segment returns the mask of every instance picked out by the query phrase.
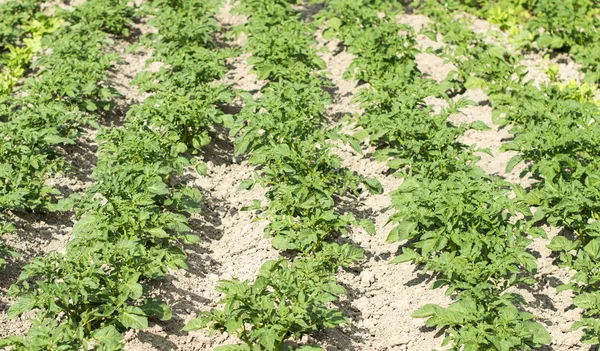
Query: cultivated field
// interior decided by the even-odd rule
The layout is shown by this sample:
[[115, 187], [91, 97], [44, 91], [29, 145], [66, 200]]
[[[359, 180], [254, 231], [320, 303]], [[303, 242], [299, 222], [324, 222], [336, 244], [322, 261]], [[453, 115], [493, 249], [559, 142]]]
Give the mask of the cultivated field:
[[12, 350], [210, 350], [231, 351], [338, 350], [591, 351], [600, 345], [600, 96], [594, 84], [600, 79], [600, 4], [595, 0], [424, 1], [410, 5], [386, 0], [156, 0], [152, 1], [100, 0], [70, 1], [0, 0], [0, 285], [0, 345]]

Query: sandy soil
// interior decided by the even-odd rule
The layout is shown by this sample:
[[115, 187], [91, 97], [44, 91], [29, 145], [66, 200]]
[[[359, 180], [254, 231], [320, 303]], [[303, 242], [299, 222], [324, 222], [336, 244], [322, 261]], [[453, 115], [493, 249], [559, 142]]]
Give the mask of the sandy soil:
[[[219, 280], [231, 278], [252, 279], [262, 263], [279, 255], [262, 233], [265, 223], [255, 220], [255, 214], [240, 209], [255, 199], [264, 200], [264, 189], [237, 192], [239, 182], [251, 176], [253, 169], [244, 159], [234, 157], [232, 141], [224, 130], [215, 130], [216, 138], [201, 156], [208, 164], [208, 176], [200, 177], [192, 172], [186, 173], [181, 179], [200, 188], [204, 195], [203, 212], [192, 217], [191, 229], [203, 238], [202, 243], [187, 247], [190, 270], [176, 271], [164, 282], [156, 286], [153, 293], [162, 297], [173, 307], [174, 317], [171, 321], [152, 324], [148, 330], [126, 333], [126, 349], [130, 351], [173, 350], [210, 350], [217, 346], [235, 342], [234, 338], [198, 331], [184, 334], [179, 330], [200, 311], [216, 307], [220, 296], [216, 289]], [[402, 182], [386, 174], [386, 166], [369, 158], [370, 150], [365, 150], [365, 157], [347, 147], [341, 146], [336, 152], [343, 157], [345, 166], [363, 176], [378, 177], [385, 188], [385, 194], [373, 196], [365, 195], [356, 201], [344, 204], [347, 210], [375, 220], [378, 235], [370, 236], [357, 227], [342, 241], [355, 243], [366, 251], [366, 259], [362, 264], [340, 273], [337, 277], [349, 292], [339, 305], [352, 320], [352, 325], [326, 331], [314, 336], [313, 341], [331, 350], [363, 350], [367, 351], [400, 350], [422, 351], [439, 348], [444, 334], [424, 327], [424, 320], [412, 318], [411, 314], [425, 303], [449, 304], [452, 300], [441, 290], [430, 290], [431, 280], [411, 264], [390, 265], [388, 261], [398, 249], [398, 245], [389, 245], [385, 241], [389, 228], [384, 225], [391, 214], [389, 193]], [[27, 327], [27, 316], [13, 321], [6, 321], [6, 310], [11, 301], [4, 297], [7, 289], [16, 279], [24, 264], [30, 259], [53, 250], [62, 251], [69, 239], [74, 218], [72, 214], [34, 214], [14, 218], [19, 230], [6, 238], [7, 243], [23, 255], [0, 274], [0, 336], [25, 332]], [[580, 311], [571, 307], [570, 292], [556, 293], [556, 286], [567, 281], [570, 273], [553, 265], [545, 240], [536, 240], [531, 249], [538, 258], [540, 286], [520, 291], [529, 303], [527, 309], [539, 316], [550, 332], [554, 342], [543, 351], [581, 351], [590, 349], [579, 344], [579, 333], [569, 331], [570, 325], [578, 318]], [[483, 154], [480, 164], [487, 172], [527, 186], [531, 182], [519, 178], [520, 168], [506, 175], [505, 167], [512, 154], [499, 152], [500, 145], [510, 138], [509, 130], [493, 125], [488, 97], [481, 91], [469, 91], [464, 95], [479, 104], [463, 110], [463, 114], [451, 117], [453, 121], [462, 122], [483, 121], [491, 127], [491, 131], [470, 131], [461, 138], [463, 142], [491, 149], [493, 157]], [[350, 101], [358, 89], [357, 82], [345, 81], [340, 77], [354, 57], [345, 51], [338, 52], [338, 41], [326, 42], [319, 36], [319, 44], [330, 49], [321, 55], [327, 63], [331, 80], [336, 86], [333, 104], [326, 109], [332, 124], [345, 114], [356, 114], [362, 111]], [[146, 97], [129, 84], [136, 72], [146, 69], [157, 69], [157, 63], [147, 68], [145, 62], [152, 53], [144, 48], [125, 54], [128, 41], [119, 40], [114, 49], [123, 52], [122, 59], [111, 73], [110, 83], [123, 95], [113, 121], [118, 122], [131, 104], [139, 103]], [[94, 130], [75, 147], [67, 152], [76, 172], [52, 180], [69, 192], [81, 192], [92, 182], [89, 176], [95, 162]], [[230, 61], [231, 69], [225, 80], [238, 88], [255, 93], [265, 84], [249, 73], [250, 67], [246, 64], [247, 54]], [[423, 75], [441, 81], [452, 67], [433, 55], [420, 53], [417, 60]], [[574, 63], [568, 56], [551, 58], [560, 66], [560, 78], [566, 81], [580, 76]], [[541, 83], [546, 78], [540, 68], [542, 58], [540, 54], [530, 54], [523, 63], [530, 69], [530, 77]], [[228, 4], [217, 17], [225, 28], [245, 22], [245, 18], [232, 15]], [[429, 20], [421, 15], [400, 15], [398, 21], [419, 29]], [[440, 45], [419, 34], [418, 39], [421, 48], [436, 47]], [[150, 29], [143, 21], [134, 25], [136, 35], [147, 33]], [[486, 21], [475, 21], [475, 29], [483, 33], [492, 28]], [[549, 236], [556, 235], [558, 228], [548, 228]], [[244, 37], [229, 45], [241, 45]], [[227, 107], [233, 111], [239, 110], [239, 105]], [[432, 99], [431, 103], [440, 105], [440, 101]]]

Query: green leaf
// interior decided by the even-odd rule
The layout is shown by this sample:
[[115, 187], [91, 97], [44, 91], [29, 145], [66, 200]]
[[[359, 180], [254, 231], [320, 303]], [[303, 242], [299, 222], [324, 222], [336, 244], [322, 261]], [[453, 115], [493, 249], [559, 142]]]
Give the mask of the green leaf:
[[86, 110], [92, 112], [97, 110], [98, 108], [94, 102], [90, 100], [86, 100], [85, 102], [85, 106]]
[[250, 92], [242, 90], [237, 90], [236, 93], [243, 101], [247, 103], [251, 103], [255, 101], [254, 100], [253, 96]]
[[543, 228], [539, 227], [531, 227], [528, 231], [529, 234], [534, 238], [542, 238], [547, 239], [547, 234], [545, 230]]
[[486, 89], [487, 87], [487, 82], [483, 79], [478, 77], [472, 76], [470, 76], [465, 83], [465, 87], [468, 89]]
[[339, 30], [341, 26], [343, 23], [341, 19], [337, 17], [332, 17], [326, 21], [326, 25], [337, 30]]
[[136, 282], [127, 282], [129, 283], [122, 284], [122, 288], [121, 291], [125, 290], [126, 289], [130, 291], [129, 297], [134, 300], [136, 300], [140, 298], [143, 294], [143, 287], [140, 283]]
[[44, 136], [44, 141], [51, 145], [68, 144], [75, 144], [75, 141], [71, 139], [62, 137], [58, 135], [51, 134]]
[[12, 165], [10, 164], [2, 163], [4, 164], [0, 164], [0, 178], [7, 178], [9, 177], [11, 172], [12, 172]]
[[420, 258], [419, 254], [413, 250], [406, 248], [404, 248], [402, 253], [391, 260], [390, 259], [390, 264], [396, 264], [403, 263], [415, 260]]
[[594, 259], [598, 258], [600, 255], [600, 238], [591, 241], [584, 247], [584, 251], [587, 253]]
[[171, 236], [163, 229], [161, 228], [154, 228], [147, 231], [152, 235], [157, 238], [167, 238]]
[[383, 187], [377, 178], [362, 178], [361, 180], [363, 184], [365, 184], [371, 194], [379, 194], [383, 193]]
[[200, 330], [205, 328], [207, 324], [206, 319], [202, 317], [198, 317], [189, 321], [182, 329], [182, 331], [189, 331]]
[[366, 232], [370, 235], [375, 235], [376, 233], [376, 229], [375, 225], [372, 220], [366, 219], [362, 219], [361, 221], [360, 219], [360, 224]]
[[101, 344], [104, 345], [107, 350], [116, 349], [120, 346], [124, 339], [123, 335], [112, 325], [96, 330], [92, 333], [92, 338], [97, 341]]
[[214, 351], [252, 351], [248, 345], [227, 345], [223, 346], [219, 346], [214, 349]]
[[183, 235], [182, 238], [185, 244], [195, 244], [200, 242], [201, 240], [199, 236], [195, 235], [187, 234], [189, 235]]
[[29, 311], [36, 307], [37, 300], [34, 296], [28, 295], [24, 295], [19, 298], [9, 309], [7, 313], [7, 317], [9, 320], [14, 318], [25, 312]]
[[251, 190], [254, 186], [255, 183], [253, 179], [244, 179], [240, 184], [238, 188], [238, 191], [243, 190]]
[[363, 154], [363, 151], [359, 141], [356, 139], [352, 137], [351, 137], [349, 138], [348, 139], [349, 145], [351, 146], [354, 151], [361, 155]]
[[197, 173], [202, 176], [207, 176], [208, 170], [208, 166], [204, 163], [198, 163], [195, 168], [196, 168]]
[[549, 34], [544, 34], [539, 37], [536, 42], [540, 47], [541, 48], [545, 48], [558, 49], [562, 48], [565, 44], [564, 40], [560, 37]]
[[279, 335], [277, 331], [276, 332], [277, 326], [267, 327], [264, 326], [255, 330], [254, 333], [258, 337], [260, 345], [264, 347], [264, 349], [269, 350], [274, 350], [278, 339], [279, 339]]
[[272, 246], [277, 249], [282, 251], [293, 250], [298, 248], [295, 244], [291, 243], [289, 239], [285, 236], [281, 235], [276, 235], [272, 240]]
[[563, 251], [567, 252], [572, 250], [576, 248], [578, 244], [577, 243], [577, 242], [572, 241], [567, 238], [563, 236], [555, 236], [547, 246], [549, 248], [553, 251]]
[[138, 307], [127, 306], [129, 307], [123, 312], [120, 316], [119, 320], [124, 327], [127, 328], [137, 329], [140, 330], [148, 328], [148, 321], [143, 310]]
[[406, 178], [398, 188], [397, 191], [401, 193], [410, 193], [420, 188], [420, 185], [418, 180], [413, 178]]
[[521, 154], [517, 154], [510, 159], [507, 165], [506, 170], [507, 173], [512, 171], [518, 164], [524, 160], [524, 156]]
[[81, 199], [81, 195], [77, 193], [73, 193], [66, 198], [61, 199], [55, 204], [50, 204], [48, 209], [53, 212], [57, 211], [61, 212], [68, 211], [72, 210], [75, 204], [75, 202]]
[[163, 182], [158, 182], [148, 187], [148, 190], [152, 193], [156, 195], [165, 195], [169, 193], [169, 189], [165, 183]]
[[333, 28], [326, 28], [323, 32], [323, 38], [326, 40], [330, 40], [336, 37], [337, 33]]
[[599, 293], [583, 293], [573, 298], [573, 303], [578, 307], [584, 309], [592, 309], [597, 308], [600, 304], [600, 295], [597, 294]]
[[524, 323], [526, 327], [531, 333], [533, 337], [533, 342], [538, 345], [548, 345], [553, 341], [548, 331], [544, 327], [543, 325], [537, 322], [528, 321]]
[[353, 134], [353, 137], [357, 140], [362, 141], [368, 138], [369, 137], [369, 133], [367, 130], [363, 129], [360, 130]]
[[491, 128], [482, 121], [478, 120], [473, 122], [469, 125], [469, 127], [470, 129], [478, 131], [482, 131], [491, 130]]
[[389, 243], [393, 243], [402, 241], [406, 240], [410, 238], [413, 232], [417, 227], [417, 223], [409, 221], [403, 221], [390, 231], [386, 240]]
[[151, 316], [158, 319], [162, 321], [166, 321], [172, 319], [172, 310], [167, 304], [160, 300], [156, 299], [147, 299], [143, 304], [139, 306], [142, 311], [148, 316]]
[[427, 304], [416, 310], [412, 315], [412, 317], [417, 318], [426, 318], [431, 317], [437, 315], [441, 307], [437, 305], [433, 304]]
[[303, 345], [296, 349], [296, 351], [324, 351], [324, 349], [318, 346], [314, 345]]

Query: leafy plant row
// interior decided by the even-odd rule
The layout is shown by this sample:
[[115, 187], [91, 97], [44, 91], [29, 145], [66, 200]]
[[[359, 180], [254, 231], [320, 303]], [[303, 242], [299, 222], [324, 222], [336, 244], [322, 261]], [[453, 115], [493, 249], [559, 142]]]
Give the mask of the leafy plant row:
[[41, 10], [41, 4], [45, 1], [35, 0], [12, 0], [0, 3], [0, 16], [4, 19], [0, 26], [0, 96], [11, 93], [15, 84], [22, 78], [36, 53], [40, 51], [42, 37], [53, 32], [61, 23], [61, 19], [45, 16]]
[[[586, 83], [580, 84], [574, 81], [565, 84], [557, 81], [555, 68], [546, 70], [552, 82], [538, 86], [532, 81], [524, 81], [525, 69], [518, 65], [520, 57], [505, 50], [502, 55], [496, 55], [484, 60], [474, 55], [465, 57], [469, 61], [478, 59], [491, 67], [505, 67], [502, 77], [487, 70], [491, 75], [485, 79], [489, 82], [501, 80], [503, 84], [475, 84], [489, 92], [496, 124], [511, 125], [514, 139], [504, 144], [502, 150], [519, 152], [509, 161], [507, 172], [511, 170], [520, 163], [525, 162], [527, 166], [520, 176], [528, 175], [537, 181], [528, 192], [518, 186], [514, 188], [516, 196], [537, 209], [531, 220], [535, 222], [544, 221], [552, 225], [566, 228], [570, 233], [555, 236], [548, 246], [558, 255], [557, 261], [559, 266], [574, 269], [575, 273], [570, 283], [557, 287], [558, 291], [569, 289], [575, 292], [574, 304], [584, 310], [583, 317], [572, 326], [572, 330], [583, 329], [582, 343], [600, 344], [600, 317], [597, 266], [599, 237], [598, 222], [598, 155], [597, 151], [600, 129], [598, 119], [600, 111], [598, 101], [594, 101], [595, 87]], [[457, 20], [447, 11], [452, 11], [453, 6], [444, 8], [431, 1], [426, 8], [440, 30], [463, 39], [475, 49], [471, 51], [462, 49], [469, 54], [487, 50], [482, 37], [463, 29], [469, 27], [465, 20]], [[475, 71], [458, 66], [469, 77], [477, 76]], [[461, 45], [455, 40], [454, 46]]]
[[[569, 52], [581, 66], [581, 70], [585, 75], [584, 81], [590, 83], [600, 83], [600, 46], [599, 42], [600, 34], [600, 11], [600, 3], [595, 0], [574, 0], [566, 1], [546, 0], [544, 1], [529, 1], [513, 6], [516, 16], [507, 15], [505, 9], [510, 9], [512, 4], [501, 2], [495, 5], [500, 18], [518, 18], [522, 15], [529, 14], [529, 18], [524, 21], [521, 29], [517, 29], [514, 25], [510, 26], [518, 43], [525, 48], [529, 48], [528, 41], [536, 43], [539, 48], [551, 50], [557, 52]], [[495, 23], [503, 24], [492, 16], [486, 16]]]
[[0, 47], [3, 52], [11, 45], [18, 45], [28, 34], [26, 25], [41, 12], [41, 4], [44, 1], [36, 0], [19, 1], [13, 0], [11, 1], [7, 1], [0, 4], [0, 13], [2, 13], [4, 21], [2, 22], [0, 32]]
[[[575, 293], [574, 304], [584, 310], [583, 318], [573, 325], [572, 330], [583, 329], [582, 341], [587, 344], [600, 345], [600, 293], [597, 283], [600, 279], [597, 260], [600, 256], [600, 227], [598, 221], [600, 179], [598, 147], [600, 109], [597, 102], [593, 102], [593, 92], [583, 95], [580, 87], [547, 85], [538, 89], [531, 86], [525, 86], [517, 103], [503, 106], [506, 123], [514, 123], [514, 128], [510, 131], [515, 135], [514, 139], [503, 146], [503, 150], [513, 150], [518, 152], [509, 167], [525, 161], [528, 165], [523, 174], [528, 174], [537, 181], [529, 192], [520, 194], [530, 205], [538, 207], [534, 220], [543, 220], [554, 226], [566, 228], [568, 232], [564, 232], [553, 238], [548, 247], [559, 255], [557, 262], [559, 266], [574, 269], [576, 273], [569, 283], [558, 287], [558, 291], [570, 289]], [[510, 93], [498, 99], [506, 98], [513, 100]]]
[[[23, 76], [33, 57], [34, 53], [40, 50], [42, 36], [56, 30], [55, 26], [60, 24], [60, 20], [45, 17], [41, 15], [41, 2], [37, 0], [31, 1], [8, 1], [0, 4], [0, 14], [4, 20], [0, 25], [0, 101], [4, 101], [6, 95], [12, 93], [14, 84]], [[4, 269], [7, 262], [5, 257], [17, 254], [8, 247], [0, 243], [0, 270]], [[0, 237], [14, 229], [13, 225], [6, 221], [0, 212]], [[3, 201], [0, 201], [0, 209], [4, 208]], [[0, 123], [4, 122], [0, 118]]]
[[[47, 180], [59, 174], [68, 171], [69, 167], [63, 156], [63, 147], [75, 142], [86, 125], [94, 126], [100, 114], [112, 106], [111, 99], [116, 95], [116, 91], [105, 86], [107, 72], [118, 57], [103, 50], [111, 43], [108, 35], [122, 33], [133, 12], [122, 2], [115, 0], [98, 0], [84, 4], [72, 11], [59, 11], [52, 19], [37, 15], [42, 22], [37, 23], [32, 17], [40, 2], [24, 2], [6, 6], [15, 10], [22, 9], [23, 13], [15, 13], [10, 21], [23, 23], [4, 34], [6, 45], [17, 45], [19, 35], [25, 35], [25, 26], [34, 37], [22, 37], [30, 49], [25, 49], [25, 58], [21, 57], [18, 65], [22, 70], [27, 64], [25, 59], [31, 59], [34, 52], [44, 46], [45, 52], [30, 65], [35, 71], [35, 77], [27, 78], [15, 94], [0, 94], [0, 198], [0, 235], [12, 231], [14, 227], [6, 217], [7, 211], [19, 212], [37, 210], [53, 211], [68, 208], [67, 200], [57, 204], [56, 200], [61, 194], [57, 187], [47, 184]], [[69, 21], [69, 25], [58, 25]]]
[[[200, 0], [181, 2], [159, 1], [144, 4], [144, 13], [152, 15], [151, 23], [158, 31], [143, 40], [154, 51], [152, 60], [165, 63], [157, 73], [144, 72], [135, 78], [141, 90], [154, 93], [141, 104], [130, 109], [121, 126], [102, 128], [97, 138], [99, 146], [98, 161], [93, 173], [94, 183], [75, 204], [77, 220], [73, 230], [73, 237], [64, 254], [52, 253], [45, 257], [35, 259], [27, 266], [10, 292], [17, 300], [8, 311], [9, 317], [14, 317], [26, 311], [37, 310], [28, 333], [23, 336], [11, 336], [2, 340], [2, 346], [13, 346], [15, 350], [123, 350], [123, 332], [129, 329], [145, 329], [150, 319], [169, 320], [173, 314], [165, 301], [153, 296], [152, 283], [166, 276], [170, 269], [186, 268], [183, 244], [199, 242], [199, 238], [191, 234], [186, 214], [199, 212], [200, 190], [179, 183], [176, 178], [189, 166], [195, 166], [202, 172], [205, 168], [189, 156], [206, 143], [210, 126], [221, 121], [225, 115], [215, 106], [231, 97], [227, 87], [212, 84], [223, 76], [227, 52], [213, 51], [216, 46], [214, 37], [219, 28], [213, 16], [221, 3]], [[101, 7], [113, 14], [105, 20], [115, 20], [118, 13], [134, 13], [134, 9], [125, 7], [125, 2], [111, 3], [90, 0], [86, 3], [101, 6], [89, 15], [82, 13], [82, 23], [90, 25]]]
[[491, 22], [498, 25], [510, 34], [512, 40], [519, 48], [529, 50], [533, 49], [550, 50], [556, 52], [568, 52], [582, 65], [581, 69], [585, 74], [585, 81], [589, 83], [596, 83], [600, 81], [600, 2], [593, 0], [496, 0], [482, 1], [460, 0], [452, 3]]
[[279, 0], [241, 0], [235, 11], [249, 17], [248, 23], [235, 29], [233, 33], [245, 32], [248, 36], [245, 50], [253, 55], [248, 61], [259, 78], [269, 80], [256, 100], [248, 92], [237, 92], [246, 101], [243, 109], [234, 118], [230, 132], [235, 138], [235, 153], [250, 155], [249, 162], [257, 168], [254, 178], [242, 182], [241, 189], [248, 189], [258, 184], [267, 187], [268, 204], [264, 206], [257, 202], [251, 208], [263, 211], [259, 218], [268, 221], [264, 235], [271, 237], [273, 246], [283, 252], [281, 257], [263, 264], [254, 282], [235, 280], [222, 281], [218, 288], [225, 296], [221, 302], [225, 308], [202, 313], [186, 326], [186, 330], [207, 328], [238, 337], [242, 344], [218, 347], [217, 350], [323, 350], [318, 346], [310, 344], [295, 346], [290, 342], [325, 328], [332, 328], [350, 322], [333, 304], [346, 290], [336, 282], [335, 272], [362, 259], [363, 251], [350, 244], [340, 245], [332, 242], [336, 236], [346, 234], [349, 225], [362, 225], [370, 234], [375, 230], [372, 222], [339, 212], [336, 208], [341, 196], [357, 194], [363, 186], [372, 192], [381, 192], [381, 185], [374, 179], [360, 178], [341, 166], [341, 159], [332, 153], [332, 140], [347, 139], [337, 127], [329, 128], [323, 111], [332, 98], [323, 89], [329, 84], [324, 74], [325, 63], [317, 54], [314, 26], [301, 20], [300, 13], [291, 7], [303, 2]]
[[[402, 253], [393, 259], [392, 264], [410, 261], [421, 265], [435, 277], [434, 288], [446, 287], [446, 293], [456, 299], [448, 308], [428, 303], [415, 312], [413, 316], [428, 318], [426, 326], [446, 328], [443, 346], [450, 344], [452, 350], [514, 350], [531, 349], [551, 342], [549, 334], [533, 315], [522, 310], [525, 302], [521, 296], [513, 292], [516, 286], [534, 284], [536, 260], [527, 250], [532, 237], [545, 236], [544, 232], [522, 218], [532, 216], [527, 203], [521, 199], [511, 199], [509, 195], [513, 186], [497, 177], [488, 176], [477, 164], [480, 158], [476, 153], [488, 151], [462, 144], [456, 140], [468, 129], [487, 129], [483, 123], [456, 125], [448, 121], [448, 117], [471, 103], [463, 98], [454, 101], [447, 95], [459, 93], [473, 78], [486, 79], [486, 61], [465, 73], [461, 65], [442, 85], [421, 76], [414, 59], [418, 51], [415, 35], [410, 27], [397, 24], [389, 14], [396, 14], [388, 1], [363, 1], [326, 0], [326, 8], [319, 16], [326, 26], [326, 37], [338, 37], [356, 57], [345, 74], [347, 78], [369, 83], [369, 87], [361, 90], [355, 99], [365, 111], [357, 119], [356, 137], [378, 147], [373, 157], [385, 162], [404, 182], [392, 195], [392, 206], [396, 211], [389, 220], [395, 226], [388, 235], [388, 242], [402, 242]], [[436, 114], [424, 99], [429, 96], [444, 98], [448, 106]], [[504, 75], [493, 75], [494, 80], [484, 80], [491, 85], [500, 84]], [[494, 54], [493, 50], [476, 49], [475, 53], [484, 56]], [[451, 58], [462, 63], [456, 52]], [[471, 42], [460, 42], [466, 50]], [[380, 17], [380, 11], [387, 11], [388, 15]]]
[[[19, 48], [14, 46], [24, 40], [28, 34], [27, 28], [23, 28], [40, 10], [40, 5], [38, 1], [25, 2], [13, 1], [0, 3], [0, 13], [6, 20], [1, 23], [0, 34], [0, 68], [0, 96], [12, 92], [13, 85], [16, 81], [24, 72], [23, 66], [29, 62], [31, 58], [27, 59], [23, 59], [17, 55], [13, 55], [14, 52], [20, 52]], [[7, 263], [5, 257], [17, 254], [6, 246], [0, 243], [0, 270], [4, 269]], [[0, 216], [0, 236], [12, 230], [12, 225], [6, 222]], [[9, 53], [4, 52], [8, 49]]]

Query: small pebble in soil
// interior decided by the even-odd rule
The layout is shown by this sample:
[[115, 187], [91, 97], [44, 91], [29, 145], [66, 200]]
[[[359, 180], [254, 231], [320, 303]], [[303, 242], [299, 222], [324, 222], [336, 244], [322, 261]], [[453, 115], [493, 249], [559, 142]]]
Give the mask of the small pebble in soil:
[[376, 279], [373, 273], [372, 272], [364, 271], [365, 272], [361, 273], [360, 277], [362, 285], [369, 286], [370, 286], [374, 283]]
[[567, 333], [571, 331], [571, 324], [569, 323], [561, 323], [559, 327], [562, 333]]

